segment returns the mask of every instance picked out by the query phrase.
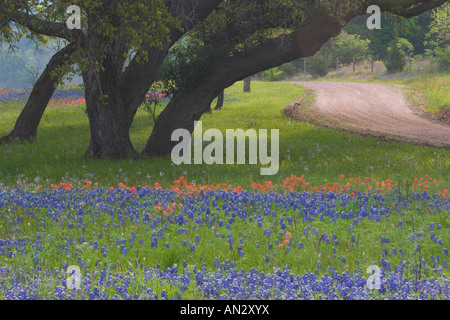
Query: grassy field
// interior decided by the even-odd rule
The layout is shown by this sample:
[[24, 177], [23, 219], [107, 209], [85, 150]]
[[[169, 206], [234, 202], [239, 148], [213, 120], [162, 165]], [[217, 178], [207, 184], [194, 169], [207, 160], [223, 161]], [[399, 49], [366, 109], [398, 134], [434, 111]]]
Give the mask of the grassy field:
[[[376, 139], [341, 133], [309, 124], [291, 121], [282, 114], [283, 107], [303, 95], [305, 91], [301, 87], [285, 84], [254, 82], [251, 94], [243, 94], [241, 82], [226, 90], [227, 98], [224, 109], [202, 116], [203, 129], [219, 128], [225, 136], [225, 129], [280, 129], [280, 170], [276, 176], [260, 176], [260, 165], [173, 165], [169, 157], [148, 160], [128, 161], [91, 160], [82, 157], [89, 142], [88, 120], [83, 106], [57, 106], [47, 110], [39, 127], [37, 143], [16, 143], [0, 146], [0, 168], [1, 184], [34, 188], [41, 184], [45, 186], [62, 182], [76, 183], [87, 179], [107, 187], [123, 183], [130, 186], [151, 185], [157, 182], [164, 186], [171, 186], [172, 182], [182, 176], [199, 184], [215, 184], [224, 182], [249, 188], [253, 182], [262, 183], [267, 180], [280, 184], [292, 174], [305, 176], [307, 181], [319, 185], [337, 178], [341, 175], [351, 178], [368, 176], [378, 180], [389, 179], [395, 181], [409, 180], [427, 175], [439, 180], [449, 181], [450, 151], [436, 148], [414, 146], [406, 143], [380, 141]], [[139, 110], [131, 131], [132, 140], [138, 150], [142, 149], [151, 131], [152, 122], [145, 110]], [[9, 107], [0, 114], [0, 135], [7, 134], [13, 126], [20, 107]]]
[[[252, 94], [243, 94], [241, 82], [228, 89], [224, 109], [202, 116], [203, 129], [218, 128], [224, 133], [226, 129], [280, 129], [280, 170], [276, 176], [260, 176], [259, 165], [173, 165], [170, 157], [135, 161], [113, 161], [85, 159], [82, 154], [90, 141], [84, 106], [56, 106], [47, 110], [40, 126], [37, 143], [14, 143], [0, 147], [0, 299], [382, 299], [448, 299], [450, 295], [448, 263], [450, 197], [450, 151], [395, 142], [385, 142], [339, 132], [288, 119], [281, 113], [284, 106], [305, 94], [305, 89], [288, 84], [252, 82]], [[151, 131], [151, 121], [145, 110], [139, 110], [131, 132], [132, 139], [138, 151], [143, 147]], [[7, 134], [12, 127], [21, 105], [11, 103], [0, 107], [0, 135]], [[79, 266], [82, 279], [80, 290], [69, 290], [66, 270], [71, 265]], [[367, 284], [368, 268], [373, 265], [380, 267], [381, 287], [372, 290]], [[204, 184], [221, 184], [221, 188], [213, 188]]]

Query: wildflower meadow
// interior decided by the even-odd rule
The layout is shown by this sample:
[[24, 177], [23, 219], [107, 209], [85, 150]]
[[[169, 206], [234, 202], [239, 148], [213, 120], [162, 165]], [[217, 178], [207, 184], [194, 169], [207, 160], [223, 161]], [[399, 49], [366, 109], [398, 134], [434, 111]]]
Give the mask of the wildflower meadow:
[[[449, 151], [360, 137], [288, 121], [279, 110], [305, 90], [286, 84], [253, 83], [253, 93], [246, 96], [239, 92], [240, 83], [227, 92], [227, 101], [220, 115], [205, 115], [205, 126], [227, 128], [234, 121], [241, 127], [271, 125], [280, 127], [281, 143], [280, 173], [272, 177], [259, 177], [259, 166], [235, 165], [226, 168], [210, 166], [173, 166], [169, 158], [133, 161], [92, 161], [83, 159], [79, 141], [86, 141], [87, 119], [83, 113], [84, 93], [80, 87], [58, 89], [40, 128], [38, 146], [16, 143], [1, 147], [0, 222], [0, 299], [39, 300], [321, 300], [413, 300], [450, 299], [448, 259], [450, 239]], [[0, 90], [1, 128], [13, 125], [7, 109], [14, 111], [24, 104], [28, 90]], [[144, 143], [140, 132], [152, 125], [144, 109], [140, 111], [133, 133], [137, 145]], [[147, 98], [165, 104], [170, 97], [152, 91]], [[259, 105], [265, 105], [260, 114], [251, 121], [246, 115]], [[56, 118], [71, 128], [55, 135]], [[277, 91], [285, 100], [269, 99]], [[54, 144], [46, 143], [52, 134]], [[67, 271], [76, 266], [77, 274]]]

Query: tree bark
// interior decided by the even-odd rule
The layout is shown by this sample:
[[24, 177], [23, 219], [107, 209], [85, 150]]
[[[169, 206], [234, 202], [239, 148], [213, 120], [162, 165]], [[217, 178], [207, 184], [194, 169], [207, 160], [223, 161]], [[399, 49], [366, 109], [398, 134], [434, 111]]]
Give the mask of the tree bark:
[[244, 78], [244, 87], [243, 91], [246, 93], [250, 93], [251, 91], [251, 77], [248, 77]]
[[104, 68], [102, 72], [96, 72], [90, 75], [83, 71], [83, 78], [85, 85], [85, 90], [86, 104], [89, 121], [90, 133], [90, 143], [85, 153], [86, 157], [115, 159], [126, 158], [137, 158], [138, 154], [132, 144], [129, 134], [133, 118], [138, 106], [126, 105], [124, 103], [114, 75], [114, 68], [106, 63], [107, 67]]
[[36, 139], [38, 127], [44, 112], [53, 94], [60, 79], [63, 75], [61, 71], [55, 75], [54, 72], [66, 62], [75, 49], [74, 45], [70, 44], [59, 51], [52, 57], [41, 75], [34, 86], [24, 108], [21, 112], [15, 124], [14, 128], [8, 135], [1, 138], [0, 143], [6, 143], [13, 140], [20, 141], [33, 141]]
[[217, 98], [217, 103], [215, 107], [215, 110], [221, 110], [223, 108], [224, 102], [224, 90], [222, 90], [219, 94], [219, 96]]
[[147, 156], [162, 156], [169, 155], [174, 147], [178, 142], [171, 141], [172, 133], [177, 129], [186, 129], [192, 133], [194, 129], [194, 122], [200, 120], [201, 116], [210, 110], [211, 103], [219, 94], [223, 88], [214, 85], [208, 86], [206, 83], [204, 86], [200, 86], [193, 90], [177, 94], [169, 103], [163, 111], [158, 117], [150, 137], [142, 153]]

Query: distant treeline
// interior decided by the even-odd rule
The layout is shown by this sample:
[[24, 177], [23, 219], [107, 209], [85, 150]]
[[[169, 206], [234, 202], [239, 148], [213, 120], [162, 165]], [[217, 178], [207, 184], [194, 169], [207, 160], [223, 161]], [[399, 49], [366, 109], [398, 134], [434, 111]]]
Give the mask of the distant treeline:
[[[424, 55], [426, 48], [427, 35], [430, 30], [430, 24], [433, 20], [431, 11], [409, 19], [401, 19], [389, 14], [383, 14], [382, 19], [382, 26], [381, 30], [369, 30], [366, 25], [366, 16], [359, 17], [350, 22], [345, 28], [346, 32], [351, 35], [357, 35], [359, 40], [367, 40], [368, 49], [376, 60], [385, 60], [388, 51], [388, 47], [394, 38], [403, 38], [408, 40], [412, 45], [414, 49], [413, 55]], [[6, 45], [0, 43], [0, 88], [22, 88], [32, 86], [37, 79], [51, 57], [57, 50], [57, 43], [51, 42], [47, 47], [35, 44], [23, 38], [17, 45], [17, 49], [14, 53], [10, 51]], [[81, 77], [75, 77], [72, 82], [77, 83], [81, 83]], [[293, 69], [300, 68], [302, 64], [298, 63]]]
[[[25, 88], [33, 86], [36, 81], [53, 55], [59, 50], [58, 47], [59, 43], [54, 41], [50, 41], [47, 46], [39, 45], [24, 38], [17, 43], [14, 48], [10, 48], [8, 45], [0, 42], [0, 88]], [[80, 77], [76, 77], [70, 82], [81, 83]]]

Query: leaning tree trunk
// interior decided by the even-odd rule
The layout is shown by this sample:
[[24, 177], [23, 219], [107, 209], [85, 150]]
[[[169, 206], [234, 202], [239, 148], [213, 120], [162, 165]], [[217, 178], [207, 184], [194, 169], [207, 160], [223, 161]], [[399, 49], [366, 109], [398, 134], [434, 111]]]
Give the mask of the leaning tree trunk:
[[35, 141], [38, 127], [44, 112], [55, 90], [57, 84], [63, 75], [61, 70], [59, 68], [68, 60], [70, 55], [74, 52], [75, 48], [73, 44], [70, 44], [59, 51], [52, 57], [41, 75], [34, 86], [24, 108], [16, 121], [14, 129], [6, 136], [0, 139], [0, 143], [5, 143], [13, 140], [20, 141]]
[[212, 66], [210, 74], [206, 76], [203, 82], [192, 90], [178, 93], [167, 106], [157, 119], [150, 137], [142, 153], [149, 156], [163, 156], [170, 155], [172, 150], [178, 143], [171, 141], [172, 133], [177, 129], [187, 129], [191, 134], [194, 130], [194, 121], [198, 121], [204, 113], [209, 111], [211, 103], [223, 89], [230, 86], [237, 81], [248, 77], [260, 71], [268, 69], [299, 58], [313, 55], [330, 38], [339, 34], [342, 27], [340, 22], [332, 21], [325, 24], [323, 19], [314, 18], [311, 22], [307, 23], [299, 30], [288, 35], [282, 35], [276, 38], [271, 38], [259, 46], [249, 49], [246, 53], [220, 59]]
[[150, 137], [141, 154], [148, 156], [161, 156], [170, 155], [172, 150], [179, 142], [171, 140], [172, 133], [177, 129], [186, 129], [192, 133], [194, 129], [194, 122], [200, 120], [201, 116], [210, 110], [211, 103], [224, 88], [218, 87], [210, 87], [206, 84], [188, 92], [181, 92], [174, 97], [158, 117]]
[[[224, 57], [213, 64], [209, 75], [207, 75], [202, 83], [188, 92], [181, 92], [170, 102], [157, 119], [151, 135], [142, 153], [151, 156], [162, 156], [169, 155], [178, 142], [171, 142], [172, 133], [177, 129], [187, 129], [191, 134], [194, 130], [194, 121], [198, 121], [204, 113], [209, 111], [211, 102], [225, 88], [231, 86], [234, 82], [250, 76], [260, 71], [268, 69], [296, 59], [312, 56], [331, 38], [339, 34], [345, 24], [355, 17], [366, 13], [366, 7], [360, 3], [353, 7], [347, 6], [350, 2], [344, 1], [342, 5], [345, 9], [345, 14], [334, 17], [326, 14], [315, 8], [310, 13], [299, 29], [287, 35], [282, 35], [275, 38], [271, 38], [262, 44], [253, 48], [248, 49], [245, 54]], [[420, 13], [429, 6], [433, 7], [432, 2], [418, 5]], [[443, 3], [445, 0], [436, 0], [435, 2]], [[209, 55], [207, 51], [204, 55]], [[405, 17], [409, 15], [405, 13]]]

